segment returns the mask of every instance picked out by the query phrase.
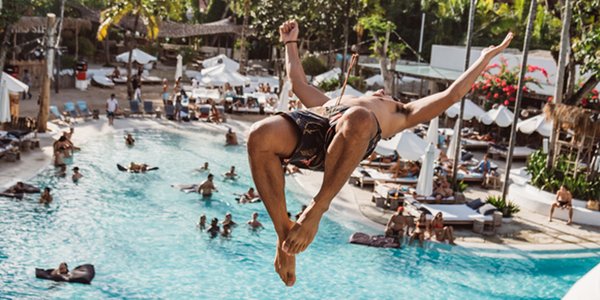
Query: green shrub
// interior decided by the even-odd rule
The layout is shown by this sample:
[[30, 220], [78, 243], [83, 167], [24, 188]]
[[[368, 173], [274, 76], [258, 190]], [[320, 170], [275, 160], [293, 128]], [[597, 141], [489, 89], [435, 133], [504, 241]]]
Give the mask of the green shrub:
[[187, 46], [180, 48], [179, 51], [182, 56], [182, 61], [183, 65], [185, 65], [193, 60], [195, 56], [196, 56], [198, 52], [193, 49], [193, 48], [189, 46]]
[[496, 207], [503, 215], [503, 217], [510, 217], [520, 211], [520, 207], [518, 205], [511, 201], [502, 201], [501, 197], [495, 196], [489, 196], [486, 200], [486, 202]]
[[366, 83], [363, 78], [355, 76], [350, 76], [348, 79], [348, 84], [355, 88], [356, 89], [362, 92], [366, 91]]
[[597, 178], [589, 179], [582, 169], [575, 178], [569, 174], [569, 169], [572, 165], [568, 162], [573, 159], [563, 155], [559, 156], [553, 167], [547, 169], [547, 156], [540, 149], [532, 154], [526, 166], [526, 171], [531, 177], [531, 185], [554, 194], [563, 184], [572, 193], [573, 197], [584, 200], [592, 199], [596, 200], [600, 199], [600, 180]]
[[96, 47], [94, 42], [87, 38], [80, 35], [79, 40], [79, 56], [82, 57], [89, 59], [93, 58], [96, 52]]
[[457, 181], [454, 187], [454, 190], [458, 192], [463, 193], [468, 188], [468, 184], [463, 181]]
[[71, 69], [75, 68], [76, 64], [76, 60], [74, 56], [68, 54], [64, 54], [61, 58], [61, 69]]
[[319, 59], [316, 56], [312, 55], [307, 55], [302, 59], [301, 63], [304, 70], [307, 75], [311, 76], [315, 76], [323, 73], [327, 71], [328, 71], [327, 66]]
[[327, 92], [330, 91], [332, 91], [336, 89], [340, 86], [339, 80], [336, 78], [334, 78], [329, 80], [323, 81], [318, 85], [319, 88]]

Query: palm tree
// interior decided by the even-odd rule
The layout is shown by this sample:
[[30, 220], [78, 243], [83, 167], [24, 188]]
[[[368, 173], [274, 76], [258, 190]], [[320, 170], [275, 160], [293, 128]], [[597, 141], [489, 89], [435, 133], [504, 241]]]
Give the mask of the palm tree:
[[[167, 6], [163, 6], [165, 0], [121, 0], [116, 2], [111, 6], [101, 12], [100, 23], [97, 34], [97, 38], [100, 42], [105, 39], [111, 26], [119, 24], [124, 17], [131, 15], [135, 16], [133, 28], [134, 33], [138, 28], [138, 24], [141, 17], [143, 23], [146, 27], [147, 39], [152, 40], [156, 39], [158, 35], [159, 29], [158, 19], [157, 15], [159, 10]], [[129, 100], [133, 94], [133, 89], [131, 79], [131, 72], [133, 43], [130, 41], [125, 41], [128, 45], [129, 54], [127, 66], [127, 88]]]

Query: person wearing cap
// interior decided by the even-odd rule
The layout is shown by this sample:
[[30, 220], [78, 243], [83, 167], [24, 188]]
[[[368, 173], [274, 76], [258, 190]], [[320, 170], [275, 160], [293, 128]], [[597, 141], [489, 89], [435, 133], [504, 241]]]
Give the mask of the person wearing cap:
[[78, 182], [79, 179], [83, 177], [83, 175], [79, 172], [79, 168], [78, 167], [74, 167], [72, 170], [73, 172], [72, 179], [74, 182]]
[[392, 237], [400, 246], [404, 235], [404, 229], [406, 226], [406, 233], [408, 234], [409, 225], [409, 221], [403, 214], [404, 206], [399, 206], [395, 214], [391, 216], [386, 226], [385, 233], [386, 237]]
[[227, 133], [226, 134], [226, 146], [234, 145], [238, 145], [238, 141], [236, 133], [230, 128], [229, 128]]

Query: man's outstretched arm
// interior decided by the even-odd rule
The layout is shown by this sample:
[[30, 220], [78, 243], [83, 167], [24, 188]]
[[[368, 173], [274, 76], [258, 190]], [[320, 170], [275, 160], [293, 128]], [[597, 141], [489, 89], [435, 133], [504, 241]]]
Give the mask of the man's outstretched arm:
[[286, 70], [288, 77], [292, 84], [292, 89], [294, 93], [305, 106], [308, 107], [320, 106], [330, 99], [318, 89], [308, 84], [306, 78], [299, 56], [297, 42], [299, 29], [296, 21], [292, 20], [284, 23], [279, 28], [281, 41], [285, 43], [286, 61]]
[[428, 121], [439, 115], [469, 92], [473, 84], [477, 79], [489, 63], [491, 59], [508, 47], [513, 37], [513, 33], [509, 33], [501, 44], [497, 46], [491, 46], [483, 50], [477, 61], [467, 70], [447, 89], [439, 93], [434, 94], [405, 105], [409, 112], [406, 118], [406, 124], [402, 127], [408, 128], [416, 125], [420, 123]]

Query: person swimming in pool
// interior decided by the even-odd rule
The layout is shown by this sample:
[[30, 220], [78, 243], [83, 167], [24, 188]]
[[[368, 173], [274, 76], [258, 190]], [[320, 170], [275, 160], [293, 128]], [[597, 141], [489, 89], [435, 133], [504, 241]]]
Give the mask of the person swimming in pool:
[[210, 170], [209, 165], [209, 163], [208, 162], [204, 162], [204, 163], [201, 167], [196, 169], [197, 171], [201, 172], [205, 172]]
[[233, 132], [232, 128], [229, 128], [228, 131], [225, 136], [226, 138], [226, 146], [237, 145], [238, 145], [238, 141], [237, 136], [235, 132]]
[[207, 179], [198, 185], [197, 192], [203, 196], [204, 197], [210, 197], [212, 194], [212, 192], [217, 192], [217, 189], [213, 182], [214, 176], [213, 174], [208, 174]]
[[223, 229], [221, 233], [221, 234], [223, 238], [227, 238], [231, 237], [232, 230], [231, 229], [231, 225], [227, 224], [223, 224]]
[[124, 137], [125, 141], [125, 144], [128, 146], [134, 146], [135, 140], [132, 135], [131, 133], [126, 133], [128, 134]]
[[139, 164], [132, 162], [130, 162], [128, 170], [131, 172], [136, 173], [145, 173], [148, 169], [148, 165], [146, 164]]
[[258, 214], [259, 213], [255, 212], [252, 214], [252, 218], [247, 223], [249, 227], [253, 230], [257, 230], [263, 228], [263, 227], [262, 223], [258, 221]]
[[83, 176], [79, 171], [79, 167], [75, 167], [71, 170], [73, 171], [72, 180], [73, 182], [77, 183]]
[[211, 238], [215, 238], [220, 232], [220, 228], [218, 224], [218, 220], [217, 218], [213, 218], [211, 221], [211, 223], [209, 228], [207, 231]]
[[[308, 84], [299, 55], [298, 44], [299, 24], [291, 19], [280, 26], [280, 40], [285, 44], [287, 73], [294, 93], [307, 108], [269, 117], [253, 125], [248, 140], [249, 158], [253, 179], [272, 220], [278, 237], [274, 267], [282, 280], [288, 287], [295, 283], [295, 255], [305, 250], [315, 238], [321, 218], [328, 209], [332, 200], [344, 185], [359, 162], [370, 155], [381, 138], [389, 138], [405, 129], [430, 120], [439, 115], [469, 92], [472, 85], [493, 58], [509, 45], [513, 36], [510, 32], [501, 44], [483, 49], [479, 58], [446, 90], [406, 104], [397, 101], [383, 91], [359, 97], [345, 96], [340, 99], [330, 99], [318, 89]], [[301, 167], [324, 172], [322, 187], [297, 222], [290, 221], [286, 216], [283, 165], [289, 163]]]
[[237, 226], [237, 222], [236, 224], [232, 219], [232, 214], [229, 212], [227, 212], [225, 216], [225, 218], [222, 223], [223, 226], [227, 225], [231, 228]]
[[238, 175], [235, 170], [235, 166], [231, 166], [230, 170], [222, 175], [225, 177], [226, 181], [227, 179], [232, 180], [237, 180]]
[[199, 222], [197, 226], [200, 229], [198, 230], [204, 231], [206, 228], [206, 215], [204, 214], [202, 214], [199, 219]]
[[40, 197], [39, 202], [41, 204], [50, 204], [53, 200], [53, 198], [51, 194], [50, 193], [51, 189], [49, 187], [45, 187]]

